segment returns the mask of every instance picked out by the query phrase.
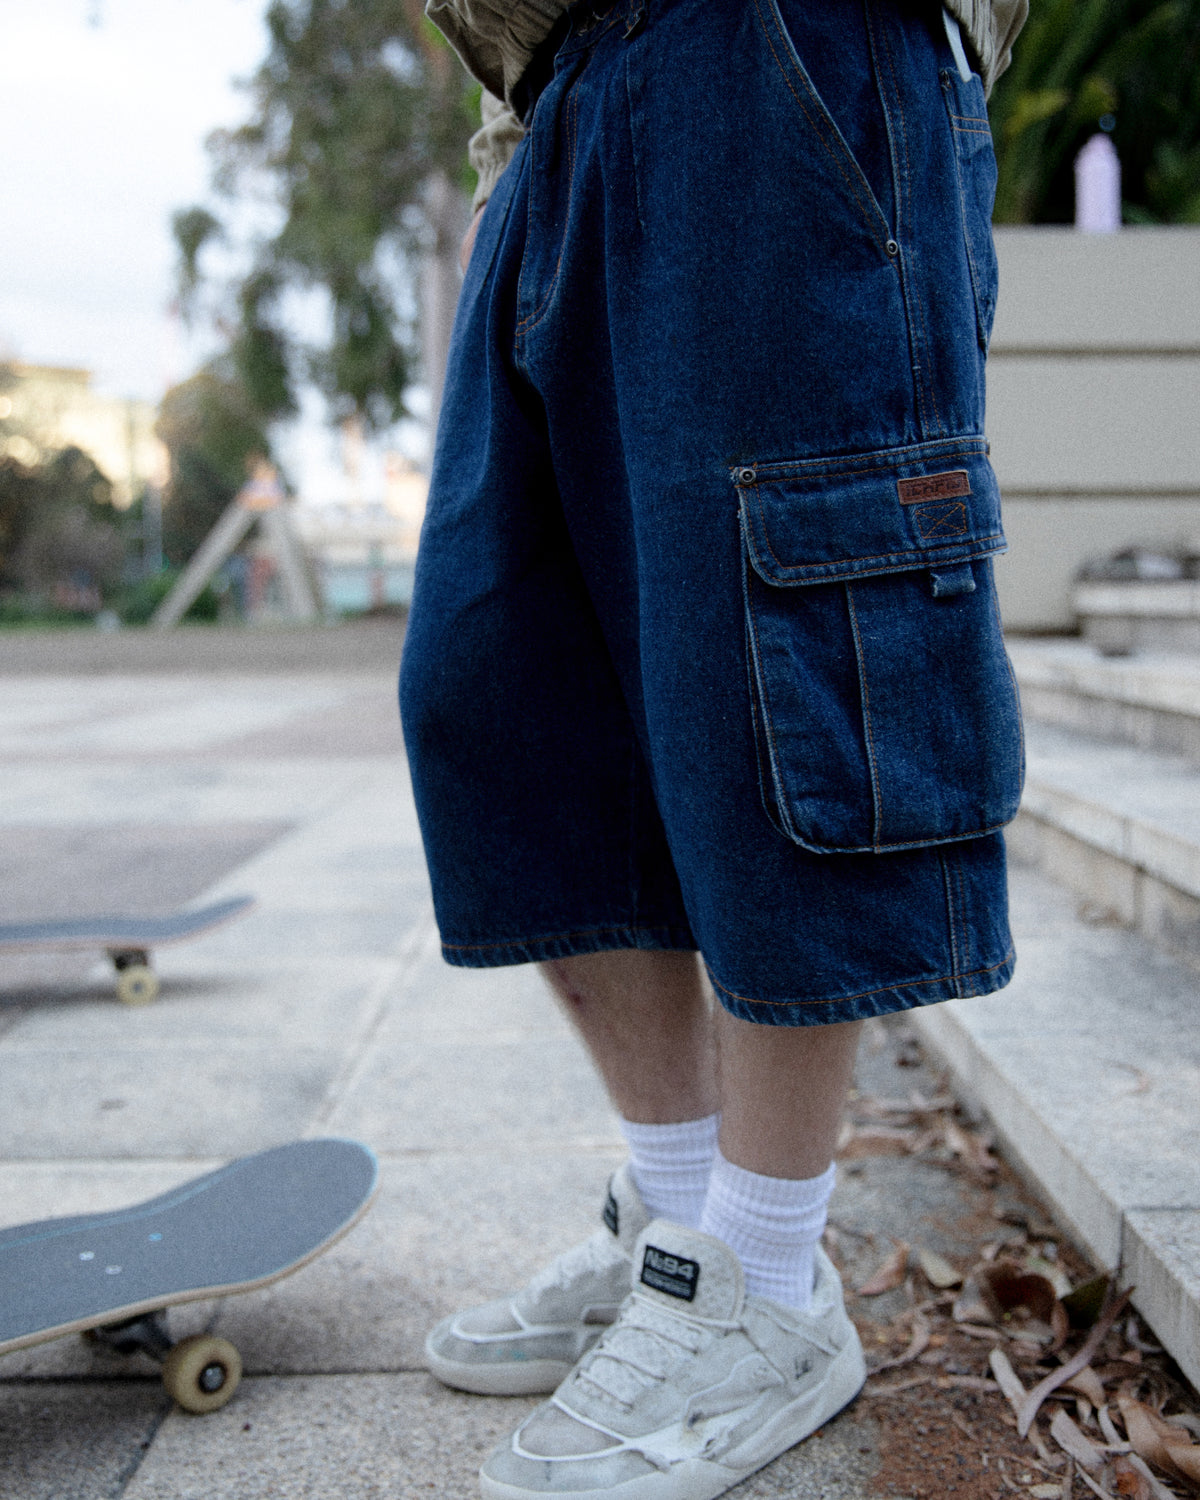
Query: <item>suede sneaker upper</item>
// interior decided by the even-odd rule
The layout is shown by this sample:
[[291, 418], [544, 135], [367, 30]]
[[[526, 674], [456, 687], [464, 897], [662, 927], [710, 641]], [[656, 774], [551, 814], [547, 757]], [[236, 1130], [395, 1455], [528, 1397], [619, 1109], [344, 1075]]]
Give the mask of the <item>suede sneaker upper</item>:
[[813, 1302], [805, 1313], [745, 1293], [740, 1262], [726, 1244], [700, 1232], [655, 1220], [641, 1235], [633, 1255], [632, 1292], [616, 1320], [558, 1388], [487, 1461], [481, 1473], [482, 1494], [490, 1500], [513, 1500], [550, 1495], [562, 1500], [606, 1494], [626, 1500], [711, 1500], [813, 1431], [855, 1396], [866, 1375], [858, 1336], [844, 1309], [839, 1276], [819, 1250]]
[[633, 1248], [649, 1217], [626, 1165], [612, 1177], [604, 1210], [604, 1226], [583, 1243], [559, 1256], [517, 1293], [455, 1314], [439, 1323], [425, 1340], [429, 1370], [446, 1385], [482, 1394], [532, 1394], [552, 1391], [612, 1321], [629, 1291]]

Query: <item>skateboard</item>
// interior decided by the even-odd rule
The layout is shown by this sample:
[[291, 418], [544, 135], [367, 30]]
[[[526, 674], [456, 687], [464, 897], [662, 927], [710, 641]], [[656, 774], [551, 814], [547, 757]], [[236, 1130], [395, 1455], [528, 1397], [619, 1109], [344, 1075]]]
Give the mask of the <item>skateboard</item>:
[[378, 1185], [375, 1154], [357, 1141], [333, 1138], [298, 1141], [239, 1159], [150, 1200], [117, 1211], [47, 1220], [0, 1229], [0, 1355], [78, 1332], [122, 1354], [142, 1351], [161, 1363], [166, 1392], [186, 1411], [205, 1414], [224, 1406], [236, 1389], [243, 1369], [239, 1351], [229, 1340], [207, 1334], [171, 1341], [165, 1311], [173, 1305], [254, 1290], [280, 1280], [316, 1258], [351, 1229], [368, 1210]]
[[0, 924], [0, 951], [104, 949], [117, 970], [116, 993], [119, 1001], [130, 1006], [150, 1004], [158, 995], [159, 983], [150, 963], [151, 948], [182, 941], [213, 929], [247, 912], [255, 905], [254, 898], [243, 894], [201, 908], [182, 910], [165, 916], [103, 915], [86, 918]]

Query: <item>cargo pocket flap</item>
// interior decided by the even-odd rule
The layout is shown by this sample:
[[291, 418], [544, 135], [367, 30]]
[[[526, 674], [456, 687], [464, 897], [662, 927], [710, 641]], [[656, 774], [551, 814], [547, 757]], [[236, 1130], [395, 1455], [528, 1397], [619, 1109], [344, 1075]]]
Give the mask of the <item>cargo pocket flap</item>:
[[1005, 550], [998, 485], [982, 440], [949, 444], [928, 444], [888, 452], [735, 468], [732, 476], [740, 494], [742, 520], [749, 557], [756, 572], [768, 585], [789, 586], [836, 581], [921, 568], [945, 568]]

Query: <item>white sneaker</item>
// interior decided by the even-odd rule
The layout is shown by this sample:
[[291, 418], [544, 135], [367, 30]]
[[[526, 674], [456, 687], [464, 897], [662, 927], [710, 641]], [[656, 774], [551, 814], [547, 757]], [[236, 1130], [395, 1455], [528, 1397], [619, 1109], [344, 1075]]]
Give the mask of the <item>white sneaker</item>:
[[541, 1394], [553, 1391], [616, 1316], [622, 1302], [629, 1295], [633, 1249], [649, 1217], [626, 1164], [613, 1175], [603, 1213], [605, 1226], [584, 1242], [560, 1256], [516, 1294], [445, 1318], [430, 1332], [424, 1345], [429, 1369], [442, 1383], [470, 1392], [493, 1395]]
[[614, 1323], [556, 1391], [490, 1456], [480, 1473], [484, 1500], [594, 1500], [599, 1494], [627, 1500], [712, 1500], [818, 1428], [851, 1400], [865, 1382], [865, 1363], [857, 1334], [845, 1312], [838, 1272], [818, 1248], [813, 1304], [804, 1314], [744, 1291], [743, 1271], [734, 1252], [712, 1236], [656, 1220], [643, 1232], [635, 1248], [633, 1291]]

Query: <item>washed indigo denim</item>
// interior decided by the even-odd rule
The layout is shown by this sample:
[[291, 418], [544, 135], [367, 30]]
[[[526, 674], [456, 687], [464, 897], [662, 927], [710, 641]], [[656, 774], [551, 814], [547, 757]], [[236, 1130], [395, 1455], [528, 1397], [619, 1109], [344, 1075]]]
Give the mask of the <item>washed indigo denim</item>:
[[1012, 973], [1001, 826], [1015, 814], [1023, 775], [1019, 709], [995, 601], [991, 558], [1005, 546], [984, 433], [984, 362], [997, 288], [989, 221], [995, 170], [980, 81], [959, 77], [935, 7], [883, 0], [592, 0], [576, 9], [523, 144], [486, 209], [467, 274], [454, 335], [400, 687], [403, 720], [445, 957], [466, 966], [514, 963], [622, 947], [700, 949], [721, 1002], [737, 1016], [778, 1025], [844, 1021], [1001, 987]]

